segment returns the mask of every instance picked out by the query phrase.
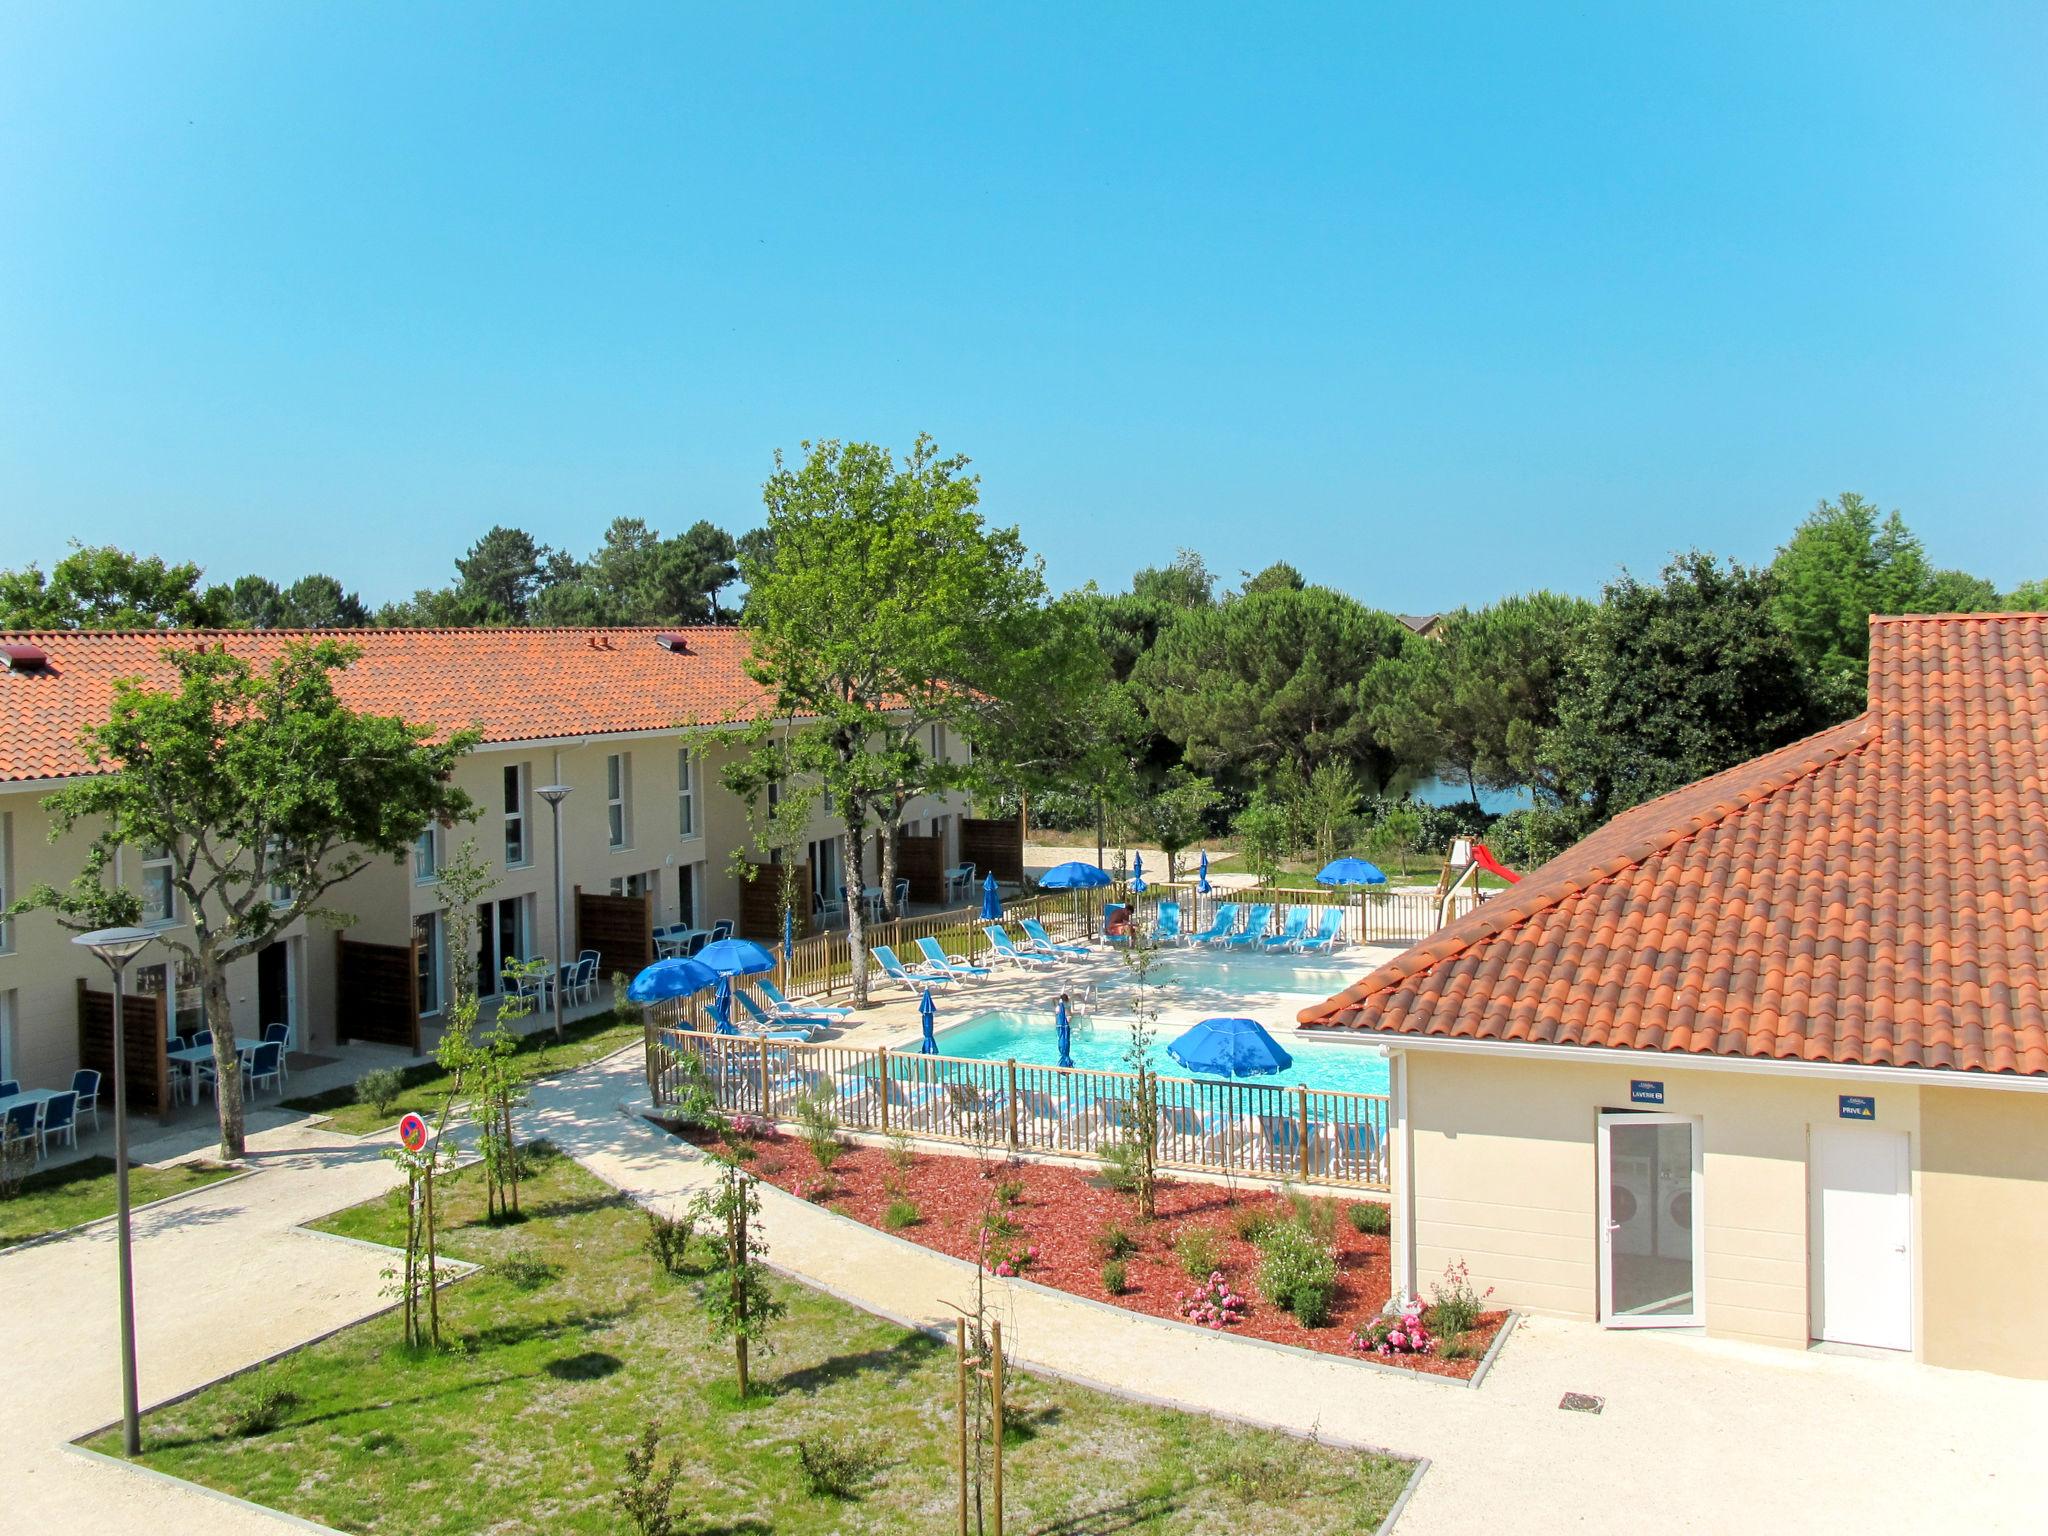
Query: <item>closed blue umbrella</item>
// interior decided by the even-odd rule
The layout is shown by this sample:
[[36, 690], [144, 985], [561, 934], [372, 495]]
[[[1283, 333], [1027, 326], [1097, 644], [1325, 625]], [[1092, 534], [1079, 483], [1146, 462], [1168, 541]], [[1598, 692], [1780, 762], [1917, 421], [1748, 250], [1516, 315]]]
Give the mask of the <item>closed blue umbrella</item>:
[[1274, 1074], [1292, 1066], [1292, 1058], [1257, 1021], [1240, 1018], [1211, 1018], [1203, 1021], [1168, 1045], [1168, 1054], [1189, 1070], [1202, 1075], [1238, 1077]]
[[1041, 888], [1051, 890], [1086, 889], [1105, 887], [1112, 883], [1110, 876], [1098, 866], [1080, 861], [1069, 861], [1053, 868], [1038, 880]]
[[718, 973], [694, 959], [677, 957], [660, 960], [638, 972], [628, 987], [627, 997], [634, 1002], [649, 1003], [693, 995], [716, 984], [720, 978]]
[[1201, 854], [1198, 879], [1196, 890], [1202, 894], [1208, 894], [1211, 889], [1209, 878], [1209, 857], [1205, 849]]
[[1056, 1036], [1058, 1047], [1058, 1065], [1063, 1068], [1072, 1068], [1074, 1064], [1071, 1055], [1071, 1029], [1066, 995], [1062, 994], [1058, 1002], [1056, 1012]]
[[794, 909], [785, 909], [785, 918], [783, 930], [783, 957], [786, 962], [792, 957], [794, 938]]
[[770, 951], [757, 943], [746, 939], [728, 938], [708, 944], [692, 958], [699, 963], [724, 976], [761, 974], [774, 970], [775, 961]]
[[983, 886], [981, 915], [982, 921], [997, 922], [1002, 920], [1003, 910], [1000, 890], [995, 875], [991, 872], [986, 876]]
[[1315, 876], [1318, 883], [1330, 886], [1361, 885], [1374, 885], [1387, 883], [1383, 872], [1370, 862], [1352, 856], [1331, 861]]
[[721, 973], [717, 978], [712, 1010], [716, 1025], [716, 1033], [732, 1035], [739, 1033], [731, 1019], [731, 977]]
[[1144, 870], [1142, 852], [1134, 856], [1133, 873], [1133, 890], [1137, 893], [1143, 893], [1147, 888], [1144, 878]]
[[921, 1054], [936, 1055], [938, 1051], [935, 1035], [935, 1020], [936, 1010], [931, 991], [927, 988], [921, 995], [919, 1009], [922, 1025], [922, 1033], [919, 1049]]

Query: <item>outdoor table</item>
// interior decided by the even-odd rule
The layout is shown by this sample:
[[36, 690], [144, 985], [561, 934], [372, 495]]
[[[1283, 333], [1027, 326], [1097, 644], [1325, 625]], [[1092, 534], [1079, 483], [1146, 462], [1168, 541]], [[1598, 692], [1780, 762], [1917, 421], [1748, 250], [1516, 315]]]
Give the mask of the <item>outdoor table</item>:
[[[214, 1062], [213, 1045], [207, 1044], [166, 1052], [166, 1060], [195, 1067]], [[237, 1039], [236, 1046], [238, 1058], [246, 1062], [265, 1042], [260, 1039]], [[191, 1083], [191, 1102], [196, 1105], [198, 1101], [198, 1079], [196, 1070], [187, 1075]]]
[[0, 1118], [15, 1106], [25, 1103], [45, 1104], [64, 1090], [30, 1088], [5, 1097], [0, 1097]]
[[881, 886], [868, 886], [863, 888], [862, 897], [870, 921], [880, 921], [884, 891]]
[[700, 936], [708, 938], [709, 929], [688, 928], [659, 937], [656, 941], [657, 957], [679, 957], [687, 954], [690, 944]]

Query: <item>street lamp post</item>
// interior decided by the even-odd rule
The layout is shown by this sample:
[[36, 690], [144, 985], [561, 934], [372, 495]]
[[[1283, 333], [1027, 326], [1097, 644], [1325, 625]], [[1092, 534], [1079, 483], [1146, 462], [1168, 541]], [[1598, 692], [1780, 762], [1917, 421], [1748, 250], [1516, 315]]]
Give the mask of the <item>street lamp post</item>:
[[564, 1036], [563, 1017], [563, 963], [567, 954], [567, 941], [564, 920], [561, 826], [561, 805], [571, 792], [571, 787], [563, 784], [551, 784], [539, 788], [538, 793], [550, 805], [552, 822], [554, 907], [556, 944], [556, 973], [552, 983], [554, 1033], [559, 1042]]
[[112, 980], [112, 1058], [120, 1341], [123, 1402], [124, 1453], [132, 1458], [140, 1453], [139, 1418], [133, 1296], [124, 1035], [123, 973], [128, 963], [156, 937], [152, 931], [132, 926], [98, 930], [77, 936], [73, 942], [89, 949], [108, 966]]

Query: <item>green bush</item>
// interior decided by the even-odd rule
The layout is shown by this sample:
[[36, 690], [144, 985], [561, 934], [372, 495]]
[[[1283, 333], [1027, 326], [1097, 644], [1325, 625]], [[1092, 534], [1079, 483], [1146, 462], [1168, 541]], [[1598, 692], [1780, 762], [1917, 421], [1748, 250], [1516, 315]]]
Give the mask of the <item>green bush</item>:
[[1519, 872], [1534, 868], [1569, 848], [1582, 834], [1581, 821], [1577, 814], [1568, 809], [1535, 807], [1515, 810], [1499, 818], [1486, 832], [1485, 839], [1489, 849], [1499, 861]]
[[1391, 1228], [1391, 1212], [1389, 1206], [1375, 1202], [1356, 1202], [1349, 1205], [1348, 1216], [1354, 1230], [1362, 1234], [1384, 1236], [1389, 1235]]
[[370, 1105], [379, 1114], [387, 1113], [400, 1097], [404, 1087], [404, 1072], [395, 1067], [373, 1069], [364, 1073], [355, 1083], [355, 1095], [358, 1103]]
[[844, 1500], [857, 1496], [881, 1462], [880, 1454], [864, 1440], [822, 1436], [798, 1438], [797, 1447], [801, 1475], [807, 1492], [814, 1497]]
[[1099, 1154], [1102, 1165], [1101, 1179], [1104, 1185], [1116, 1193], [1128, 1195], [1136, 1192], [1142, 1181], [1143, 1149], [1127, 1137], [1121, 1137], [1101, 1150]]
[[1205, 1227], [1185, 1226], [1175, 1235], [1174, 1246], [1176, 1256], [1186, 1274], [1192, 1279], [1203, 1280], [1222, 1268], [1224, 1253], [1223, 1243], [1219, 1234]]
[[891, 1201], [884, 1213], [883, 1223], [889, 1230], [897, 1230], [917, 1224], [921, 1218], [920, 1210], [914, 1202], [906, 1198], [898, 1198]]
[[1109, 1295], [1124, 1295], [1129, 1288], [1126, 1263], [1121, 1259], [1110, 1259], [1103, 1264], [1101, 1272], [1102, 1284]]
[[257, 1388], [229, 1410], [225, 1426], [228, 1435], [234, 1438], [246, 1438], [269, 1433], [277, 1429], [287, 1413], [301, 1401], [298, 1394], [275, 1383], [268, 1383]]
[[1327, 1196], [1311, 1196], [1302, 1191], [1289, 1187], [1283, 1191], [1292, 1211], [1292, 1219], [1306, 1230], [1320, 1243], [1326, 1246], [1334, 1244], [1338, 1217], [1337, 1201]]
[[653, 1211], [647, 1211], [649, 1229], [645, 1244], [646, 1251], [653, 1257], [662, 1272], [672, 1274], [679, 1273], [694, 1227], [694, 1220], [690, 1217], [668, 1217]]
[[1257, 1244], [1264, 1233], [1272, 1227], [1278, 1219], [1270, 1209], [1262, 1205], [1246, 1205], [1235, 1207], [1230, 1218], [1230, 1225], [1233, 1232], [1240, 1240]]
[[1139, 1242], [1122, 1224], [1112, 1222], [1100, 1229], [1094, 1239], [1094, 1247], [1099, 1257], [1106, 1261], [1125, 1259], [1138, 1251]]
[[1275, 1224], [1262, 1235], [1258, 1244], [1261, 1256], [1259, 1287], [1269, 1301], [1289, 1312], [1305, 1327], [1327, 1326], [1333, 1313], [1337, 1278], [1336, 1256], [1301, 1225], [1292, 1221]]
[[1492, 1287], [1483, 1293], [1477, 1291], [1470, 1280], [1468, 1264], [1458, 1259], [1447, 1266], [1443, 1279], [1433, 1285], [1427, 1321], [1441, 1337], [1452, 1338], [1476, 1326], [1486, 1297], [1492, 1295]]
[[995, 1191], [996, 1198], [1003, 1206], [1014, 1206], [1021, 1202], [1025, 1191], [1025, 1183], [1020, 1179], [1011, 1179], [998, 1182]]

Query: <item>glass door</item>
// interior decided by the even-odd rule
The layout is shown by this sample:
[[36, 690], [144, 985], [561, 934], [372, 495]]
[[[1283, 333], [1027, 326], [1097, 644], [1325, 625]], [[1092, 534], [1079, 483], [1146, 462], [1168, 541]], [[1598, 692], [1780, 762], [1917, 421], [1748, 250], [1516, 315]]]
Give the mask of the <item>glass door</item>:
[[1600, 1289], [1603, 1322], [1612, 1327], [1688, 1326], [1702, 1324], [1703, 1228], [1699, 1219], [1702, 1160], [1698, 1125], [1692, 1118], [1658, 1114], [1602, 1113], [1599, 1124]]

